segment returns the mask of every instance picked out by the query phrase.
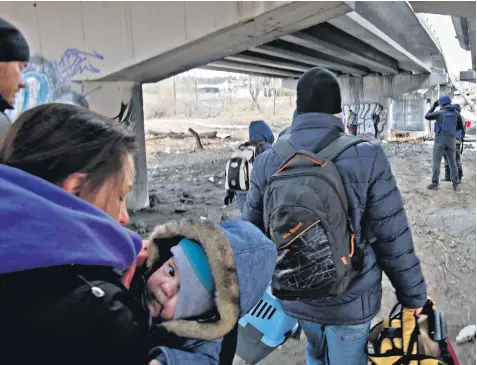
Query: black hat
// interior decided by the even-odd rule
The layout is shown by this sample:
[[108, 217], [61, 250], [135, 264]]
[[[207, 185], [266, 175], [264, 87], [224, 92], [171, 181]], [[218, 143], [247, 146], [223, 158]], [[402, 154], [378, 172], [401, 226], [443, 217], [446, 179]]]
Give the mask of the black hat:
[[330, 114], [336, 114], [341, 112], [341, 99], [340, 88], [336, 76], [331, 72], [324, 68], [316, 67], [309, 70], [300, 77], [297, 84], [297, 113], [299, 114], [315, 112]]
[[25, 38], [19, 30], [11, 24], [0, 18], [0, 62], [23, 61], [28, 62], [30, 57], [30, 52], [28, 44]]

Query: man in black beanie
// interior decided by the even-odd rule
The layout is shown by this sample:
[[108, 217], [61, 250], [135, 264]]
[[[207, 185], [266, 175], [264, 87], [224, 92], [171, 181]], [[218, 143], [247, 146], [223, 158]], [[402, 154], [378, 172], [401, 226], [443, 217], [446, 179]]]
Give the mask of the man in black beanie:
[[6, 109], [13, 109], [16, 94], [21, 89], [25, 87], [21, 72], [27, 66], [30, 56], [30, 51], [27, 41], [18, 29], [0, 17], [0, 136], [11, 123], [5, 113]]
[[[307, 364], [366, 365], [367, 361], [365, 350], [371, 321], [380, 310], [382, 291], [381, 285], [382, 271], [388, 276], [402, 305], [418, 315], [427, 299], [426, 287], [419, 261], [416, 255], [401, 196], [384, 150], [378, 143], [362, 141], [340, 152], [340, 141], [328, 143], [345, 132], [341, 116], [341, 99], [339, 83], [334, 74], [324, 68], [313, 68], [302, 75], [297, 84], [297, 113], [291, 125], [272, 148], [260, 154], [254, 162], [250, 186], [242, 212], [242, 218], [251, 222], [270, 235], [279, 248], [277, 265], [272, 283], [272, 290], [280, 299], [285, 312], [298, 320], [308, 339]], [[307, 169], [306, 182], [296, 180], [302, 175], [297, 168], [303, 168], [306, 159], [295, 157], [294, 164], [287, 164], [294, 172], [283, 171], [286, 178], [280, 178], [282, 172], [276, 174], [283, 161], [299, 150], [316, 153], [325, 144], [337, 150], [336, 157], [331, 159], [341, 178], [348, 203], [343, 209], [348, 216], [335, 215], [337, 223], [348, 218], [352, 235], [349, 255], [342, 256], [343, 267], [352, 263], [352, 269], [356, 275], [343, 284], [342, 294], [327, 295], [326, 288], [309, 286], [330, 274], [331, 267], [323, 264], [322, 251], [336, 252], [345, 237], [339, 236], [337, 230], [329, 225], [320, 230], [322, 217], [343, 203], [336, 195], [329, 195], [329, 202], [319, 201], [312, 196], [321, 194], [320, 189], [328, 191], [330, 182], [322, 178], [315, 180]], [[323, 155], [317, 169], [324, 167], [329, 155]], [[302, 207], [312, 201], [316, 206]], [[316, 175], [327, 173], [323, 170]], [[339, 264], [334, 261], [334, 269]], [[284, 148], [286, 142], [290, 147]]]

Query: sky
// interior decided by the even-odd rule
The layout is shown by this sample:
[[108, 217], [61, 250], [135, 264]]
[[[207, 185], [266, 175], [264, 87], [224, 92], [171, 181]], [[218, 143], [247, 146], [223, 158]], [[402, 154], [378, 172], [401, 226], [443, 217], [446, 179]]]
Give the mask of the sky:
[[[448, 72], [457, 76], [458, 76], [460, 71], [471, 69], [472, 65], [471, 58], [471, 53], [462, 49], [460, 46], [456, 36], [455, 30], [450, 16], [431, 14], [426, 14], [430, 25], [441, 45], [445, 57], [447, 61]], [[196, 69], [195, 71], [197, 76], [207, 77], [222, 76], [227, 75], [227, 72]]]
[[471, 52], [462, 49], [456, 36], [455, 30], [450, 16], [431, 14], [426, 14], [431, 27], [438, 39], [447, 62], [448, 72], [458, 76], [460, 71], [464, 71], [472, 68]]

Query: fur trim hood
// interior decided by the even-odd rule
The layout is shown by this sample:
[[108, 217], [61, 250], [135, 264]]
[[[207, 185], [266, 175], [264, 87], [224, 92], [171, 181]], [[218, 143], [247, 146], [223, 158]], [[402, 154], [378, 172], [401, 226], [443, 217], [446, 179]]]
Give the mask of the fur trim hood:
[[222, 337], [232, 330], [238, 320], [256, 304], [262, 296], [271, 280], [276, 261], [276, 247], [257, 227], [248, 222], [238, 220], [225, 222], [217, 225], [209, 221], [195, 220], [182, 220], [167, 223], [157, 227], [152, 234], [147, 247], [148, 254], [147, 267], [156, 267], [158, 261], [163, 262], [171, 257], [170, 248], [179, 242], [183, 236], [201, 243], [207, 255], [215, 283], [215, 301], [219, 319], [212, 321], [178, 320], [166, 321], [161, 324], [166, 330], [184, 338], [192, 338], [210, 341]]

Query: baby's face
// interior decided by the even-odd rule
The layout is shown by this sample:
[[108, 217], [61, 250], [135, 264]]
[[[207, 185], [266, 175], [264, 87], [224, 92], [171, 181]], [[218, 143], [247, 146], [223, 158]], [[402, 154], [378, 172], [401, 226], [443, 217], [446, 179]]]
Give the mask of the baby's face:
[[179, 293], [179, 272], [172, 257], [150, 276], [147, 282], [148, 300], [148, 304], [152, 317], [159, 317], [165, 320], [172, 320], [175, 314]]

